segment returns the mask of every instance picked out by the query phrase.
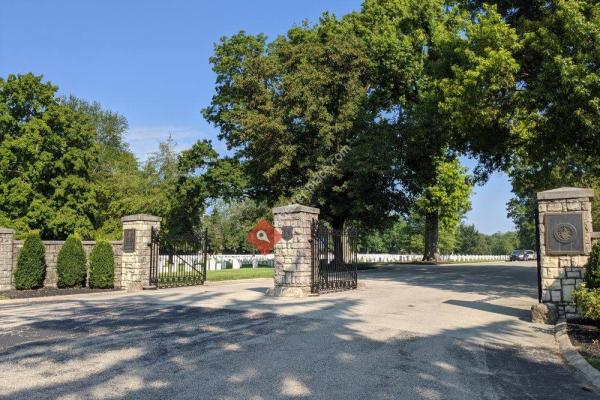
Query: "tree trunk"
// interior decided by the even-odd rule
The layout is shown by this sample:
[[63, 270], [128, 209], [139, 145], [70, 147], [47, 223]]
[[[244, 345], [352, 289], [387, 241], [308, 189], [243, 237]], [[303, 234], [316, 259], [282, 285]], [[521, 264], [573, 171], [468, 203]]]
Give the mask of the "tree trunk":
[[441, 257], [439, 253], [439, 215], [436, 213], [427, 213], [425, 219], [425, 247], [424, 252], [423, 261], [430, 262], [440, 262], [442, 261]]

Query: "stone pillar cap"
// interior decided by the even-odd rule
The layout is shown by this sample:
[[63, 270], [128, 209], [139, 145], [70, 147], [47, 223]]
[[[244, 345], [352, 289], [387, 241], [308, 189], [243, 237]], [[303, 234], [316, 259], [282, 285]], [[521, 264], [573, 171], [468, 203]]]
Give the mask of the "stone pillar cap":
[[121, 221], [124, 222], [135, 222], [139, 221], [148, 222], [161, 222], [162, 218], [160, 217], [155, 216], [147, 214], [134, 214], [136, 215], [131, 215], [122, 217]]
[[312, 207], [305, 206], [300, 204], [292, 204], [285, 206], [277, 207], [272, 210], [273, 214], [298, 213], [302, 212], [312, 214], [320, 214], [320, 209]]
[[15, 230], [10, 228], [6, 228], [0, 227], [0, 234], [14, 234]]
[[565, 187], [539, 192], [538, 191], [537, 196], [537, 200], [557, 200], [561, 199], [582, 198], [594, 198], [594, 190], [587, 188]]

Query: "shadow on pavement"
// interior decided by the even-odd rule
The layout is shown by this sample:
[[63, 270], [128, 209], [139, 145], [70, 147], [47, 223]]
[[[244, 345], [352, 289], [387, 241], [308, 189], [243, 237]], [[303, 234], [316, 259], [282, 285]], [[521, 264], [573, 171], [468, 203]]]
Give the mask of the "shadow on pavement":
[[[328, 399], [518, 399], [590, 399], [596, 397], [580, 388], [557, 355], [540, 349], [495, 345], [486, 340], [485, 330], [509, 333], [517, 328], [514, 322], [500, 322], [467, 329], [452, 329], [429, 336], [375, 326], [358, 326], [364, 321], [351, 309], [361, 300], [354, 298], [323, 298], [323, 308], [295, 316], [273, 314], [273, 299], [253, 301], [247, 305], [256, 311], [232, 310], [162, 304], [142, 296], [133, 296], [125, 302], [97, 301], [80, 301], [68, 308], [62, 303], [29, 304], [0, 307], [0, 315], [14, 314], [8, 328], [0, 328], [0, 399], [80, 399], [103, 398], [126, 399], [285, 399], [295, 398]], [[222, 294], [204, 292], [190, 295], [189, 303]], [[40, 307], [44, 315], [26, 315], [33, 307]], [[428, 277], [413, 279], [426, 284]], [[509, 288], [495, 288], [497, 293]], [[513, 312], [502, 309], [493, 312]], [[455, 281], [449, 285], [460, 287]]]

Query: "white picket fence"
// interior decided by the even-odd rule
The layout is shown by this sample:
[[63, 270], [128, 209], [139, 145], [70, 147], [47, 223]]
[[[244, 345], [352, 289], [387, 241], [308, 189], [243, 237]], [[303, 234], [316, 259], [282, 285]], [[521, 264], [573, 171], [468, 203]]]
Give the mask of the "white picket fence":
[[[207, 270], [218, 270], [225, 269], [229, 266], [233, 269], [239, 269], [243, 265], [250, 265], [255, 269], [259, 264], [274, 267], [274, 254], [262, 255], [217, 255], [208, 255]], [[419, 261], [423, 258], [421, 254], [368, 254], [358, 253], [357, 257], [358, 263], [382, 263], [405, 262], [412, 262]], [[469, 262], [492, 261], [509, 261], [509, 255], [464, 255], [452, 254], [450, 255], [442, 255], [443, 260], [449, 262]], [[161, 270], [168, 267], [166, 260], [163, 261], [161, 255]]]

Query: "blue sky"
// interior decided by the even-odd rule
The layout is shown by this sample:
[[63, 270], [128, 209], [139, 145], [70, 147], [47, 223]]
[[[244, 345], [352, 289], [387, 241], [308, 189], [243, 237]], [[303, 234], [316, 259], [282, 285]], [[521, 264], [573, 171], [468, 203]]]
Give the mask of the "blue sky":
[[[214, 77], [207, 59], [212, 55], [213, 45], [219, 38], [244, 30], [250, 33], [264, 33], [271, 37], [284, 33], [289, 27], [306, 19], [315, 21], [325, 9], [340, 16], [360, 7], [360, 0], [313, 0], [293, 1], [271, 0], [168, 1], [66, 0], [6, 0], [0, 2], [0, 77], [12, 73], [32, 72], [40, 74], [60, 87], [60, 92], [100, 102], [103, 106], [126, 116], [131, 126], [126, 139], [138, 157], [143, 158], [171, 133], [181, 149], [202, 138], [212, 139], [217, 149], [224, 152], [225, 148], [216, 138], [217, 131], [203, 120], [199, 110], [210, 102], [214, 87]], [[485, 186], [477, 188], [472, 200], [474, 209], [467, 215], [467, 221], [486, 233], [509, 230], [514, 227], [506, 217], [505, 205], [510, 197], [510, 184], [504, 174], [495, 174]]]

